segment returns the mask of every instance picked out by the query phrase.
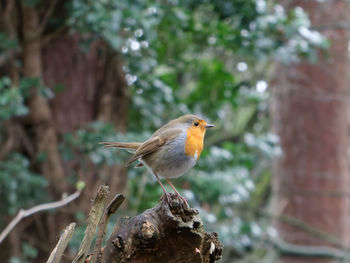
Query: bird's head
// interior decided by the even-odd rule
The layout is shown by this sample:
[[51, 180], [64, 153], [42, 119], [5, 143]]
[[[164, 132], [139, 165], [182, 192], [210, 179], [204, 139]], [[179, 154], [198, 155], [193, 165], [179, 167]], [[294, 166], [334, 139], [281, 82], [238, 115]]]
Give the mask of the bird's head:
[[202, 135], [204, 136], [206, 129], [214, 127], [214, 125], [212, 124], [207, 123], [206, 121], [195, 115], [190, 114], [179, 117], [173, 121], [177, 124], [185, 127], [190, 131], [195, 134]]

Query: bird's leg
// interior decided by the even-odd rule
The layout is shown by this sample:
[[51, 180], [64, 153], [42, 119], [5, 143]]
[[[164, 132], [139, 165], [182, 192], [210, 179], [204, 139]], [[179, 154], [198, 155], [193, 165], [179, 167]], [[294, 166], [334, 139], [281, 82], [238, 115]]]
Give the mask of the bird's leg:
[[188, 208], [189, 206], [185, 197], [181, 196], [178, 192], [175, 187], [169, 179], [166, 179], [167, 182], [175, 192], [179, 199], [181, 199], [187, 206]]
[[167, 200], [168, 204], [170, 204], [170, 198], [169, 194], [166, 190], [162, 183], [161, 183], [160, 179], [156, 173], [153, 173], [155, 176], [162, 189]]
[[178, 196], [181, 196], [178, 192], [175, 187], [169, 179], [166, 179], [167, 182], [175, 192]]

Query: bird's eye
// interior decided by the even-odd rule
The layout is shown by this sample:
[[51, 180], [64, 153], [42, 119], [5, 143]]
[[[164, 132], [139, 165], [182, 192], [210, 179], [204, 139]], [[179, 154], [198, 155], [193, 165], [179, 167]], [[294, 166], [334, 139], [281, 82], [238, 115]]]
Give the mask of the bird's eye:
[[199, 125], [199, 122], [194, 122], [194, 125], [197, 126]]

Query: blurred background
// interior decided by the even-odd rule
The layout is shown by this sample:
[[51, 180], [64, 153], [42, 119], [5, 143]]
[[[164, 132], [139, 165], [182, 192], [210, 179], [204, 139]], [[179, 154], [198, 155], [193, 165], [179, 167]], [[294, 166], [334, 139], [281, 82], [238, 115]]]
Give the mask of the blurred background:
[[0, 246], [1, 261], [15, 263], [46, 261], [62, 230], [72, 221], [77, 222], [77, 228], [64, 259], [68, 262], [74, 257], [82, 238], [91, 202], [99, 185], [108, 184], [113, 194], [125, 193], [126, 200], [109, 227], [109, 232], [118, 218], [135, 215], [157, 204], [163, 190], [145, 169], [124, 168], [128, 153], [101, 147], [99, 141], [144, 141], [156, 129], [168, 121], [185, 113], [196, 113], [216, 125], [207, 132], [204, 151], [197, 165], [181, 178], [172, 181], [191, 206], [198, 209], [207, 229], [218, 233], [224, 248], [223, 262], [350, 262], [348, 250], [350, 241], [348, 94], [350, 7], [349, 0], [274, 1], [270, 0], [138, 0], [131, 1], [101, 0], [96, 1], [80, 0], [0, 0], [0, 232], [12, 220], [20, 209], [27, 209], [39, 204], [59, 200], [85, 184], [82, 195], [67, 206], [33, 215], [20, 222]]

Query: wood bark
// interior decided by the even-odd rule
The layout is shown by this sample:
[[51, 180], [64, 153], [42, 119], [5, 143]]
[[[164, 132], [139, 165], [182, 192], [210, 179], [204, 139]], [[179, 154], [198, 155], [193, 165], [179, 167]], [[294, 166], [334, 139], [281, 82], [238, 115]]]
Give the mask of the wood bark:
[[105, 262], [152, 263], [160, 262], [169, 263], [210, 263], [220, 259], [223, 247], [219, 241], [216, 233], [207, 233], [204, 228], [203, 224], [196, 210], [183, 206], [175, 194], [171, 194], [171, 201], [170, 205], [164, 200], [153, 208], [147, 210], [141, 214], [130, 219], [118, 225], [109, 239], [105, 248], [103, 258]]
[[[98, 90], [97, 95], [98, 99], [97, 116], [96, 115], [97, 120], [106, 123], [113, 123], [117, 131], [124, 133], [127, 131], [128, 107], [129, 103], [128, 86], [123, 69], [123, 60], [120, 54], [109, 47], [105, 47], [105, 54], [102, 78], [100, 82], [101, 89]], [[105, 173], [109, 175], [108, 181], [113, 193], [124, 193], [127, 186], [127, 171], [125, 165], [121, 164], [122, 165], [104, 166]]]
[[[311, 1], [287, 1], [291, 4], [287, 8], [302, 6], [310, 15], [313, 26], [321, 31], [332, 43], [328, 56], [319, 55], [318, 62], [314, 64], [307, 62], [289, 65], [278, 65], [275, 75], [272, 110], [273, 120], [273, 126], [280, 139], [280, 143], [283, 153], [276, 163], [274, 183], [275, 207], [278, 212], [298, 219], [313, 227], [339, 239], [343, 246], [348, 247], [350, 235], [349, 198], [349, 178], [348, 155], [349, 144], [348, 131], [348, 87], [349, 79], [347, 78], [348, 64], [348, 37], [345, 29], [335, 26], [348, 18], [348, 2], [335, 0], [323, 1], [309, 0]], [[281, 238], [293, 244], [306, 245], [330, 245], [326, 241], [312, 235], [292, 225], [278, 222], [277, 225]], [[281, 262], [330, 262], [322, 259], [296, 257], [283, 257]]]
[[[118, 131], [125, 132], [127, 129], [127, 113], [129, 101], [129, 97], [127, 92], [128, 86], [125, 79], [125, 75], [122, 69], [123, 65], [123, 61], [119, 54], [101, 41], [96, 41], [91, 44], [88, 52], [84, 52], [78, 45], [82, 38], [78, 35], [64, 35], [57, 39], [53, 42], [48, 44], [43, 50], [44, 76], [45, 82], [51, 87], [61, 86], [61, 90], [57, 92], [55, 97], [50, 103], [52, 109], [55, 126], [59, 134], [70, 132], [83, 127], [90, 122], [96, 120], [106, 123], [113, 123]], [[96, 190], [101, 183], [106, 183], [110, 185], [114, 193], [125, 191], [127, 183], [127, 177], [124, 165], [106, 166], [102, 171], [98, 172], [92, 165], [88, 171], [82, 167], [77, 167], [74, 163], [66, 162], [65, 169], [68, 173], [73, 170], [79, 174], [79, 178], [85, 181], [89, 189]], [[81, 207], [87, 212], [90, 204], [89, 200], [86, 196]], [[97, 176], [100, 172], [108, 175], [107, 179], [102, 180]]]
[[125, 74], [123, 70], [123, 61], [121, 57], [118, 53], [114, 51], [107, 47], [103, 76], [101, 83], [101, 91], [99, 94], [99, 103], [97, 115], [97, 120], [104, 122], [111, 122], [115, 124], [116, 129], [122, 132], [126, 132], [127, 124], [127, 113], [129, 101], [129, 97], [127, 91], [128, 86], [125, 78]]
[[55, 96], [50, 102], [52, 113], [54, 123], [58, 133], [62, 135], [67, 132], [72, 132], [83, 127], [88, 123], [94, 120], [94, 109], [96, 104], [95, 99], [96, 90], [100, 88], [97, 84], [97, 75], [100, 65], [97, 54], [98, 50], [98, 46], [95, 42], [86, 53], [79, 48], [80, 37], [76, 34], [68, 35], [64, 34], [59, 38], [43, 47], [43, 76], [46, 84], [54, 90]]
[[[57, 197], [67, 190], [67, 184], [65, 178], [61, 159], [58, 150], [58, 146], [57, 135], [52, 120], [52, 113], [47, 99], [42, 96], [38, 90], [38, 87], [31, 87], [28, 103], [30, 112], [28, 122], [33, 128], [36, 145], [36, 154], [43, 153], [45, 154], [45, 161], [41, 163], [41, 171], [47, 178], [50, 183], [50, 188]], [[41, 41], [41, 34], [38, 14], [35, 7], [23, 5], [21, 7], [22, 23], [23, 45], [23, 73], [24, 77], [33, 78], [38, 78], [41, 82], [42, 72]]]

